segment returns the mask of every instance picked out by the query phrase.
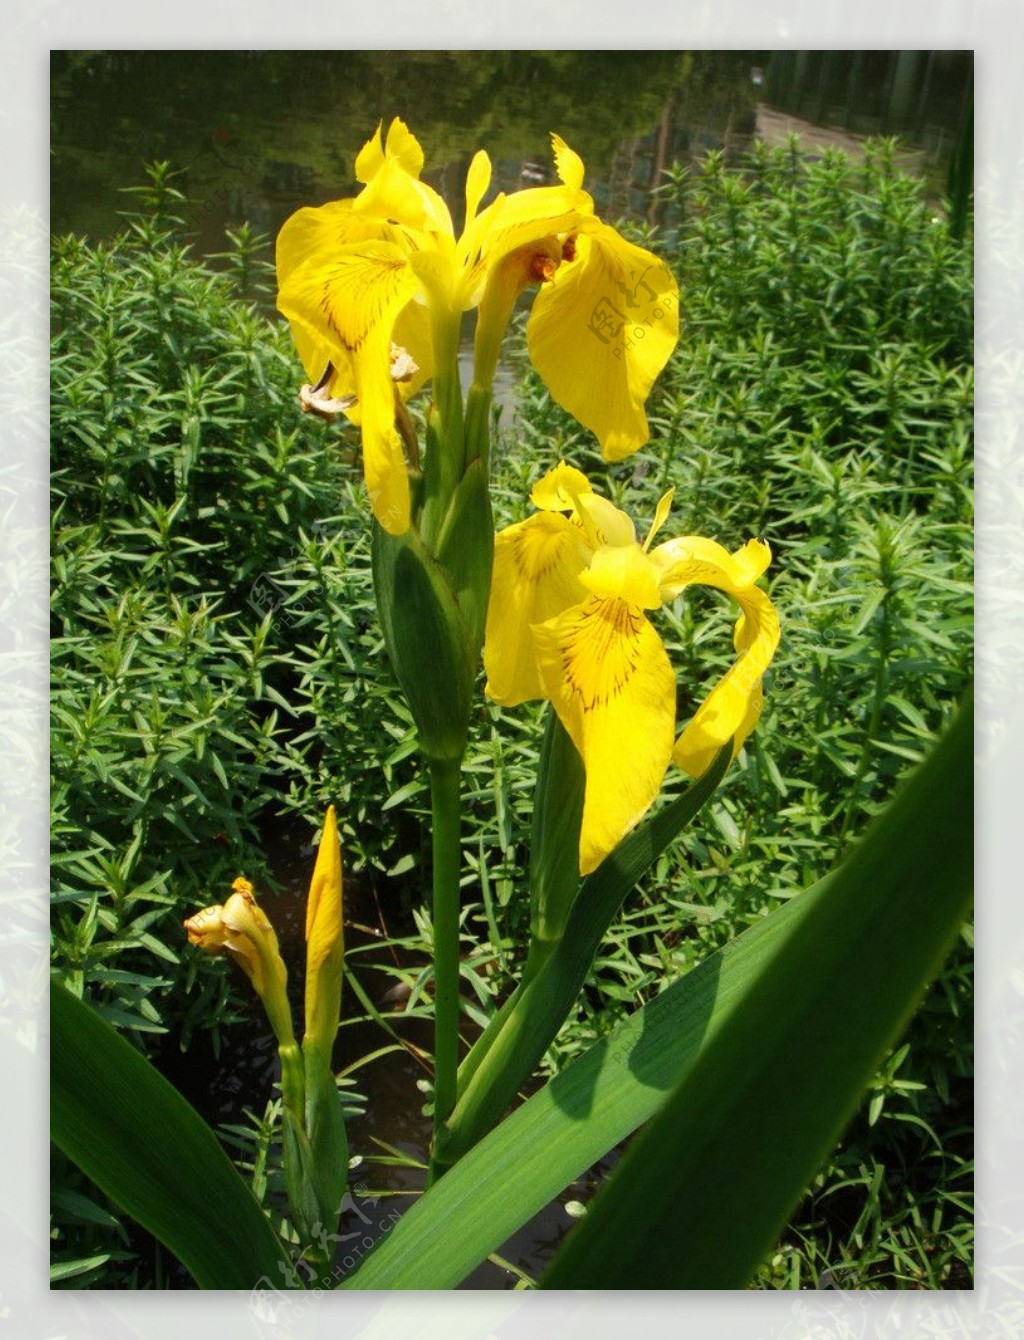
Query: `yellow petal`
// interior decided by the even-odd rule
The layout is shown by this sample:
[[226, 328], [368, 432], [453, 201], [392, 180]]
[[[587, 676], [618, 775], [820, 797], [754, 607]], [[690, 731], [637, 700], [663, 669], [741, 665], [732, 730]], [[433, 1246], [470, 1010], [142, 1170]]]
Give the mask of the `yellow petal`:
[[778, 645], [780, 634], [777, 612], [766, 594], [754, 585], [732, 592], [743, 610], [734, 631], [734, 644], [738, 654], [737, 659], [708, 695], [676, 742], [673, 752], [674, 761], [692, 776], [697, 777], [705, 770], [723, 744], [733, 737], [735, 755], [756, 724], [763, 706], [762, 679]]
[[497, 533], [483, 657], [487, 677], [486, 693], [505, 707], [545, 696], [538, 669], [530, 626], [545, 622], [581, 600], [585, 594], [578, 577], [589, 556], [581, 532], [565, 517], [553, 512], [540, 512]]
[[404, 123], [398, 117], [391, 123], [384, 148], [380, 150], [379, 137], [367, 143], [357, 160], [356, 177], [367, 184], [353, 202], [353, 209], [357, 215], [417, 231], [453, 233], [452, 221], [447, 207], [439, 195], [419, 179], [424, 160], [422, 148]]
[[[583, 217], [592, 214], [592, 203], [586, 193], [573, 191], [565, 186], [553, 186], [527, 189], [500, 196], [478, 215], [465, 230], [459, 247], [467, 265], [479, 264], [489, 270], [507, 256], [534, 241], [539, 245], [552, 238], [562, 239], [577, 231]], [[559, 256], [562, 248], [559, 240]]]
[[661, 640], [640, 609], [623, 600], [593, 596], [533, 630], [543, 688], [584, 760], [586, 779], [579, 854], [581, 874], [592, 871], [642, 817], [659, 792], [671, 753], [675, 718], [675, 678]]
[[662, 604], [657, 571], [638, 544], [620, 546], [604, 545], [595, 552], [586, 571], [580, 574], [580, 579], [586, 588], [595, 595], [606, 597], [617, 597], [645, 609], [656, 609]]
[[491, 162], [486, 152], [481, 150], [474, 155], [468, 171], [465, 191], [466, 199], [466, 212], [465, 227], [469, 226], [476, 216], [481, 201], [489, 188], [491, 177]]
[[207, 906], [183, 922], [189, 943], [212, 955], [217, 955], [223, 952], [225, 941], [229, 932], [223, 921], [223, 904]]
[[669, 268], [651, 253], [626, 241], [613, 229], [595, 219], [584, 220], [573, 260], [564, 262], [552, 280], [538, 292], [527, 328], [530, 357], [557, 402], [600, 439], [605, 460], [618, 460], [640, 447], [650, 436], [644, 405], [655, 379], [670, 356], [678, 336], [678, 289]]
[[579, 470], [570, 466], [563, 460], [534, 485], [530, 495], [532, 503], [539, 509], [573, 512], [586, 532], [592, 549], [604, 544], [627, 545], [635, 542], [635, 529], [630, 518], [607, 499], [595, 493], [587, 477]]
[[406, 124], [396, 116], [389, 127], [385, 149], [386, 157], [414, 177], [419, 177], [424, 164], [424, 155], [421, 146]]
[[559, 511], [573, 511], [577, 496], [592, 493], [592, 486], [584, 474], [562, 460], [533, 486], [530, 495], [531, 500], [537, 509]]
[[307, 339], [324, 342], [339, 373], [339, 380], [351, 379], [351, 392], [358, 397], [366, 481], [374, 513], [384, 528], [396, 535], [408, 529], [410, 513], [409, 485], [401, 445], [394, 426], [394, 384], [391, 377], [391, 345], [396, 321], [417, 290], [417, 279], [400, 248], [390, 242], [368, 241], [339, 248], [330, 262], [324, 263], [317, 257], [294, 270], [279, 293], [278, 304], [296, 331], [302, 330]]
[[552, 133], [551, 138], [557, 174], [568, 189], [575, 192], [581, 191], [585, 174], [583, 160], [556, 134]]
[[579, 496], [577, 513], [580, 522], [592, 537], [593, 548], [605, 545], [620, 546], [630, 546], [636, 541], [636, 531], [631, 518], [607, 499], [595, 493]]
[[700, 536], [682, 536], [665, 542], [652, 550], [651, 559], [659, 571], [663, 600], [671, 600], [689, 584], [704, 584], [716, 586], [732, 594], [753, 584], [766, 571], [771, 559], [770, 547], [763, 540], [752, 540], [732, 554], [717, 542]]
[[382, 123], [379, 122], [375, 133], [364, 145], [357, 157], [355, 163], [355, 172], [356, 180], [364, 184], [370, 181], [383, 164], [384, 160], [384, 151], [382, 137]]
[[674, 495], [674, 488], [669, 488], [658, 501], [655, 515], [643, 546], [645, 552], [649, 550], [651, 543], [658, 532], [663, 526], [669, 515]]
[[[289, 320], [299, 357], [311, 382], [318, 383], [329, 361], [335, 365], [335, 376], [326, 389], [328, 395], [338, 398], [354, 393], [354, 378], [348, 356], [317, 320], [316, 311], [292, 319], [300, 299], [296, 292], [297, 276], [308, 275], [319, 267], [329, 266], [342, 248], [365, 241], [380, 241], [393, 231], [374, 222], [361, 219], [353, 213], [352, 200], [342, 200], [316, 208], [303, 208], [292, 214], [282, 227], [276, 240], [276, 266], [279, 290], [278, 307]], [[306, 300], [315, 303], [318, 296], [313, 292]]]

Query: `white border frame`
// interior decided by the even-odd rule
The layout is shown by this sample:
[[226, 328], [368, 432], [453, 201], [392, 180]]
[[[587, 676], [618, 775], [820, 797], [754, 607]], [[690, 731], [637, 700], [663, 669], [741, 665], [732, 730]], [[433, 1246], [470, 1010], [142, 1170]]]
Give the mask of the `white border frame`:
[[[0, 1055], [7, 1068], [3, 1135], [0, 1319], [15, 1337], [177, 1340], [184, 1325], [194, 1337], [413, 1339], [610, 1337], [638, 1324], [749, 1338], [1016, 1336], [1024, 1332], [1024, 1193], [1021, 1186], [1022, 1099], [1011, 1081], [1024, 1020], [1024, 908], [1016, 849], [1022, 814], [1015, 777], [1024, 742], [1024, 672], [1020, 668], [1024, 558], [1024, 346], [1020, 297], [1024, 241], [1022, 147], [1024, 8], [1017, 0], [861, 0], [717, 1], [617, 6], [602, 0], [515, 0], [485, 14], [477, 0], [446, 0], [434, 5], [392, 0], [374, 22], [374, 7], [228, 0], [216, 7], [190, 0], [158, 5], [118, 0], [83, 5], [42, 0], [5, 14], [0, 110], [5, 163], [0, 190], [0, 405], [4, 410], [0, 467], [0, 593], [0, 829]], [[964, 1294], [740, 1293], [565, 1294], [485, 1293], [332, 1295], [260, 1321], [241, 1294], [49, 1293], [45, 1215], [47, 1184], [46, 785], [47, 379], [48, 49], [186, 48], [301, 48], [315, 44], [350, 49], [481, 48], [954, 48], [975, 50], [978, 313], [978, 676], [977, 867], [979, 875], [978, 1285]]]

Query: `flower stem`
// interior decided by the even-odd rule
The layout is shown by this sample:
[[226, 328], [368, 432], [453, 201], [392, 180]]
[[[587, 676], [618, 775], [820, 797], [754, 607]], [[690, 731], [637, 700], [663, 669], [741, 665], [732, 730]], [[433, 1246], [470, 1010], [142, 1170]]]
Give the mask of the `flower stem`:
[[435, 1061], [434, 1138], [435, 1142], [454, 1106], [458, 1063], [460, 863], [460, 763], [456, 760], [430, 760], [432, 803], [434, 985], [435, 1001]]

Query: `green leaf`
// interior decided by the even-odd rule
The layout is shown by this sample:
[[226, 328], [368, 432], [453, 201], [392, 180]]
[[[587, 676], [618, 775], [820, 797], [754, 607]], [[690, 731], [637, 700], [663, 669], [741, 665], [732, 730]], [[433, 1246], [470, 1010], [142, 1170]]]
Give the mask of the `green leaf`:
[[[343, 1283], [341, 1288], [444, 1289], [456, 1287], [476, 1266], [582, 1173], [662, 1108], [669, 1120], [652, 1122], [652, 1133], [676, 1122], [706, 1138], [693, 1148], [677, 1139], [668, 1162], [657, 1165], [654, 1179], [641, 1168], [643, 1202], [632, 1218], [614, 1218], [601, 1193], [566, 1244], [545, 1284], [560, 1280], [568, 1287], [642, 1287], [669, 1260], [681, 1287], [742, 1287], [834, 1140], [952, 939], [965, 909], [971, 868], [970, 725], [966, 717], [910, 780], [841, 870], [781, 906], [668, 988], [557, 1076], [475, 1146], [412, 1207]], [[602, 1229], [594, 1242], [575, 1245], [597, 1220]], [[673, 1161], [679, 1159], [689, 1180], [684, 1194]], [[590, 1266], [589, 1249], [602, 1252], [602, 1270]], [[617, 1253], [631, 1262], [628, 1271], [608, 1263]]]
[[86, 1004], [55, 983], [51, 991], [51, 1135], [55, 1143], [123, 1209], [162, 1242], [184, 1264], [202, 1288], [249, 1289], [264, 1277], [275, 1283], [292, 1277], [289, 1261], [270, 1224], [208, 1126], [165, 1078]]
[[109, 1252], [87, 1258], [64, 1262], [53, 1263], [50, 1268], [50, 1284], [58, 1283], [70, 1278], [90, 1272], [109, 1260]]
[[705, 1046], [651, 1126], [629, 1150], [540, 1285], [547, 1288], [742, 1288], [771, 1247], [793, 1206], [837, 1140], [886, 1052], [902, 1030], [924, 987], [938, 970], [969, 907], [972, 868], [972, 769], [973, 714], [969, 703], [920, 769], [911, 777], [841, 867], [794, 904], [798, 924], [748, 986], [729, 1020]]

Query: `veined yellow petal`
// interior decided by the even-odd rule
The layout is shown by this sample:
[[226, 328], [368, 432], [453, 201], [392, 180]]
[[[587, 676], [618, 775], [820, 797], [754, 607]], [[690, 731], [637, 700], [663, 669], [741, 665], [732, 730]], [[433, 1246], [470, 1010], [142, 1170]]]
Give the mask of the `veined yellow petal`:
[[613, 229], [593, 218], [583, 220], [574, 259], [565, 261], [549, 284], [544, 285], [536, 298], [527, 329], [530, 358], [557, 401], [600, 439], [605, 460], [618, 460], [640, 447], [650, 436], [644, 405], [655, 379], [667, 361], [678, 337], [678, 288], [666, 264], [646, 250], [626, 241]]
[[674, 761], [692, 776], [697, 777], [706, 769], [719, 749], [732, 737], [734, 741], [733, 757], [758, 721], [763, 705], [762, 679], [778, 645], [780, 634], [778, 615], [768, 596], [755, 585], [733, 592], [743, 611], [734, 631], [734, 644], [738, 653], [737, 660], [710, 692], [676, 742], [673, 752]]
[[593, 596], [533, 630], [542, 686], [584, 761], [586, 780], [579, 853], [581, 874], [591, 872], [642, 817], [659, 792], [672, 750], [675, 714], [675, 678], [661, 640], [640, 609], [623, 600]]
[[322, 340], [338, 354], [337, 363], [343, 362], [347, 354], [356, 355], [369, 330], [384, 323], [390, 332], [400, 311], [417, 291], [418, 283], [403, 251], [393, 243], [371, 240], [336, 247], [328, 260], [319, 253], [290, 271], [278, 292], [278, 308], [294, 326], [304, 327], [312, 337]]
[[550, 619], [585, 597], [578, 577], [589, 557], [580, 530], [565, 517], [553, 512], [539, 512], [522, 522], [506, 528], [497, 534], [483, 656], [487, 676], [486, 693], [505, 707], [545, 696], [539, 674], [530, 627]]
[[409, 485], [401, 445], [394, 426], [394, 384], [391, 377], [391, 344], [397, 319], [417, 290], [418, 282], [401, 249], [393, 243], [371, 241], [341, 247], [328, 265], [317, 259], [295, 269], [279, 293], [278, 306], [311, 345], [319, 341], [330, 351], [331, 360], [352, 381], [352, 392], [358, 397], [366, 480], [375, 516], [390, 533], [401, 534], [408, 528], [410, 513]]
[[[324, 326], [315, 305], [319, 299], [315, 284], [310, 288], [309, 279], [319, 267], [329, 267], [341, 249], [367, 241], [384, 241], [393, 230], [353, 214], [351, 199], [316, 207], [300, 209], [290, 216], [279, 232], [276, 244], [276, 263], [279, 287], [278, 308], [289, 319], [299, 357], [311, 381], [318, 383], [329, 361], [335, 365], [335, 375], [325, 392], [337, 398], [354, 394], [355, 381], [348, 357]], [[304, 302], [314, 309], [302, 311]]]

